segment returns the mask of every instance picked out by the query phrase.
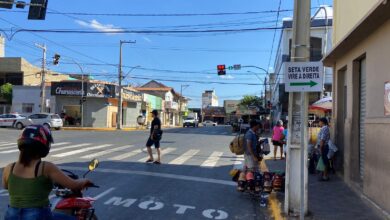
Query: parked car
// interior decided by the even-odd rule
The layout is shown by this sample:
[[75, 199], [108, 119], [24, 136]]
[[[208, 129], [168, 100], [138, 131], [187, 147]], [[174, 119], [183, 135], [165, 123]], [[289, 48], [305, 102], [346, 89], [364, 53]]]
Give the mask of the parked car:
[[19, 129], [21, 129], [30, 124], [31, 124], [31, 121], [26, 116], [15, 113], [10, 113], [12, 114], [4, 114], [0, 115], [0, 127], [15, 127]]
[[61, 129], [63, 126], [63, 122], [59, 115], [58, 114], [48, 113], [41, 113], [37, 114], [33, 114], [28, 117], [31, 120], [32, 124], [37, 124], [42, 125], [48, 128], [48, 129], [53, 128], [54, 128], [57, 130]]
[[190, 126], [194, 127], [198, 127], [198, 120], [192, 117], [186, 117], [188, 118], [184, 119], [183, 123], [183, 127], [190, 127]]
[[211, 120], [207, 120], [202, 123], [204, 127], [205, 126], [217, 126], [217, 122], [209, 121]]

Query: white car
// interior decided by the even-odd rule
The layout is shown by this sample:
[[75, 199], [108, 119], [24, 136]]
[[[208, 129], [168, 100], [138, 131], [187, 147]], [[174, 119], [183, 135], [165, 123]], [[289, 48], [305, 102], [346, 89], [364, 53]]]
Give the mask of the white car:
[[209, 121], [211, 120], [207, 120], [202, 123], [204, 127], [205, 126], [217, 126], [217, 122]]
[[30, 119], [32, 123], [33, 124], [42, 125], [48, 128], [48, 129], [53, 128], [54, 128], [57, 130], [61, 129], [63, 126], [63, 122], [59, 115], [58, 114], [48, 113], [39, 113], [37, 114], [33, 114], [28, 117], [28, 119]]
[[9, 113], [11, 114], [4, 114], [0, 115], [0, 127], [16, 127], [20, 129], [21, 129], [27, 125], [31, 124], [31, 122], [26, 116], [14, 113]]

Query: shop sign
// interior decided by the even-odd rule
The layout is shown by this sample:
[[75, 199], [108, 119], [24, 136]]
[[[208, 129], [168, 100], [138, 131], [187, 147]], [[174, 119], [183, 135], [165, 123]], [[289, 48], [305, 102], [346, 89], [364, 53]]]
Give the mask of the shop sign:
[[115, 98], [115, 85], [106, 84], [100, 83], [88, 83], [87, 92], [87, 96], [90, 97], [109, 98]]
[[[87, 97], [111, 98], [115, 98], [115, 86], [113, 85], [100, 83], [96, 83], [84, 82], [84, 90], [83, 95]], [[82, 96], [81, 86], [81, 82], [52, 82], [51, 91], [51, 95], [62, 96]]]
[[385, 83], [385, 87], [384, 90], [385, 88], [384, 97], [384, 108], [385, 116], [390, 116], [390, 81], [389, 81]]
[[81, 96], [82, 94], [81, 87], [81, 83], [79, 82], [52, 82], [51, 89], [51, 95], [62, 96]]
[[144, 99], [143, 98], [142, 93], [138, 92], [130, 91], [132, 90], [123, 89], [123, 91], [122, 96], [124, 100], [140, 102]]

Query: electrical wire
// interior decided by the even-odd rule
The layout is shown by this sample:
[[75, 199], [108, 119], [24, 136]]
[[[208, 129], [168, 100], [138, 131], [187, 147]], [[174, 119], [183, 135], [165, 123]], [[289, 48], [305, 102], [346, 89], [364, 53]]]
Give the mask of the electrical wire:
[[[276, 38], [276, 34], [277, 30], [275, 29], [272, 42], [270, 55], [268, 64], [267, 68], [269, 68], [271, 63], [273, 53], [275, 38]], [[279, 11], [277, 14], [277, 18], [275, 26], [276, 28], [278, 25], [279, 15]], [[278, 10], [280, 9], [281, 5], [281, 0], [279, 0]]]

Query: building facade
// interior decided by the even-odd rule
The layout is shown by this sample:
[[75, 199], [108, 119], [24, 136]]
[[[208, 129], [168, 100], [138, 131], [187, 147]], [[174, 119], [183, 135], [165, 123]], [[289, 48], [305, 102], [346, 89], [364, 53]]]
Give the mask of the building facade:
[[225, 122], [226, 123], [232, 123], [234, 120], [236, 112], [239, 106], [240, 100], [224, 100], [224, 107], [226, 115]]
[[366, 198], [388, 218], [390, 217], [390, 189], [390, 147], [390, 64], [389, 60], [390, 54], [390, 2], [379, 0], [334, 0], [335, 9], [334, 36], [333, 48], [327, 55], [324, 60], [325, 65], [333, 68], [334, 74], [333, 85], [334, 101], [332, 117], [334, 126], [332, 136], [339, 148], [338, 167], [346, 183]]
[[140, 87], [135, 88], [141, 92], [152, 95], [162, 98], [163, 102], [163, 110], [160, 118], [164, 126], [176, 126], [180, 125], [180, 117], [184, 115], [187, 110], [187, 99], [186, 99], [174, 90], [174, 89], [154, 80], [153, 80]]
[[202, 94], [202, 107], [203, 109], [209, 107], [217, 107], [219, 105], [218, 100], [218, 98], [215, 92], [215, 90], [207, 90], [203, 93]]
[[[271, 101], [272, 107], [271, 112], [272, 116], [271, 116], [274, 123], [278, 120], [287, 118], [288, 110], [288, 94], [285, 90], [284, 78], [285, 62], [290, 62], [291, 58], [292, 36], [293, 32], [292, 27], [292, 18], [285, 18], [283, 21], [283, 27], [280, 38], [275, 61], [274, 70], [275, 72], [270, 74], [271, 95], [266, 99]], [[322, 6], [315, 14], [312, 18], [310, 36], [310, 61], [319, 61], [324, 57], [322, 56], [332, 48], [332, 33], [333, 11], [331, 7], [327, 6]], [[331, 68], [325, 68], [324, 73], [325, 73], [324, 80], [324, 93], [310, 93], [310, 97], [309, 104], [311, 104], [318, 100], [323, 96], [330, 96], [332, 89], [332, 77], [333, 73]]]
[[[105, 83], [98, 81], [90, 81], [84, 82], [84, 90], [82, 90], [81, 81], [64, 81], [49, 83], [46, 88], [46, 112], [52, 113], [56, 113], [62, 116], [65, 126], [101, 127], [116, 127], [118, 108], [118, 97], [116, 85]], [[40, 86], [14, 86], [13, 97], [12, 111], [27, 115], [40, 112]], [[122, 94], [123, 102], [122, 123], [124, 127], [138, 127], [137, 119], [142, 113], [141, 109], [143, 98], [143, 94], [134, 90], [124, 88]], [[84, 102], [82, 102], [82, 93], [84, 97]]]

